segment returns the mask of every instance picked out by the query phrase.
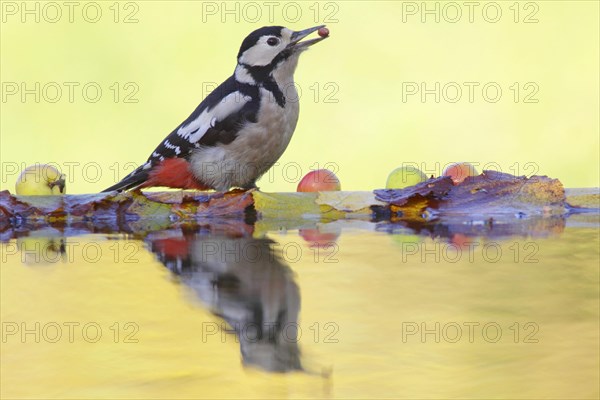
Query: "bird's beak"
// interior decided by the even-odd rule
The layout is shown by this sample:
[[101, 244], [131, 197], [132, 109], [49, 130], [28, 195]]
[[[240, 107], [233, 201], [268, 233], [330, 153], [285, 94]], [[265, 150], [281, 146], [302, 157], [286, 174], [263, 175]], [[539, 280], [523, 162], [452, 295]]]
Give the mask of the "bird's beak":
[[287, 47], [295, 50], [295, 51], [307, 49], [310, 46], [325, 39], [327, 36], [317, 38], [300, 42], [304, 38], [313, 32], [317, 31], [326, 26], [324, 25], [318, 26], [299, 31], [293, 32], [291, 36], [291, 43]]

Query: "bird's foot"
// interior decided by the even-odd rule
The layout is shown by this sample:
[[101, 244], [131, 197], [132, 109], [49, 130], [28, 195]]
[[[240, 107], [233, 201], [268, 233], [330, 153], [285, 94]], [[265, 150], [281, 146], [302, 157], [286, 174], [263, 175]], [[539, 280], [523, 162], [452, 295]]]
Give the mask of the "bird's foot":
[[226, 193], [250, 193], [254, 191], [258, 191], [259, 190], [258, 187], [254, 186], [251, 187], [237, 188], [232, 189], [228, 192]]

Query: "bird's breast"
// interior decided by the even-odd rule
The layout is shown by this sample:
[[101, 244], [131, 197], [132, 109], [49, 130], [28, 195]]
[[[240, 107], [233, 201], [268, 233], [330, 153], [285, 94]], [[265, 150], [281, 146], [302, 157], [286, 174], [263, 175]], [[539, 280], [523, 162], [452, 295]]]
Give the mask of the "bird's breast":
[[[289, 144], [297, 123], [299, 114], [299, 100], [294, 85], [282, 89], [286, 100], [282, 108], [270, 91], [263, 88], [259, 90], [260, 100], [260, 105], [256, 118], [256, 122], [248, 122], [238, 131], [234, 140], [227, 144], [220, 144], [214, 147], [198, 149], [191, 158], [193, 173], [202, 181], [220, 190], [226, 190], [232, 186], [246, 187], [267, 171], [281, 156]], [[210, 175], [205, 171], [210, 169]]]
[[297, 123], [299, 114], [299, 106], [297, 97], [286, 96], [285, 104], [282, 108], [268, 90], [260, 89], [261, 102], [255, 123], [246, 123], [238, 133], [235, 140], [231, 143], [224, 146], [232, 157], [242, 162], [261, 164], [272, 164], [281, 156], [289, 144]]

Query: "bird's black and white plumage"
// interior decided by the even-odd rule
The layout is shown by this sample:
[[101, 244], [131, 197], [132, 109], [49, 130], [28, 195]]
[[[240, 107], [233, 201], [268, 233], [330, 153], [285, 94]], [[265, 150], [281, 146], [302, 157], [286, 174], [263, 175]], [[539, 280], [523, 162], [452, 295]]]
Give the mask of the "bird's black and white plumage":
[[324, 26], [319, 26], [296, 32], [281, 26], [271, 26], [257, 29], [245, 38], [240, 48], [234, 74], [207, 96], [185, 121], [169, 134], [150, 156], [147, 161], [119, 182], [103, 191], [123, 190], [157, 186], [177, 188], [225, 191], [232, 187], [254, 188], [256, 180], [276, 162], [289, 144], [297, 123], [299, 112], [298, 95], [295, 88], [293, 77], [300, 54], [311, 45], [326, 38], [322, 37], [304, 41], [299, 41]]

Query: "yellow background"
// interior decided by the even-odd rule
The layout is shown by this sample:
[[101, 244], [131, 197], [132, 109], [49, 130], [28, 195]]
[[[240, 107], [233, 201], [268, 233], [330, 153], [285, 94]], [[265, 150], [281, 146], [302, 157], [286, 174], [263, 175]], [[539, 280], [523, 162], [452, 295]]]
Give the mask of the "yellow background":
[[[223, 14], [222, 2], [144, 1], [117, 4], [99, 1], [102, 16], [96, 24], [88, 22], [82, 17], [83, 2], [75, 8], [71, 23], [65, 6], [61, 6], [62, 18], [53, 23], [56, 13], [43, 2], [27, 2], [29, 8], [39, 7], [40, 21], [18, 9], [16, 15], [7, 3], [21, 7], [21, 2], [2, 2], [1, 77], [3, 84], [1, 119], [1, 189], [13, 190], [17, 174], [24, 166], [38, 162], [56, 162], [68, 176], [68, 193], [99, 192], [148, 157], [157, 144], [194, 109], [203, 97], [203, 86], [223, 81], [232, 73], [241, 40], [251, 31], [263, 25], [284, 25], [298, 30], [326, 22], [332, 36], [302, 56], [295, 80], [302, 91], [300, 120], [293, 139], [277, 167], [258, 184], [265, 191], [294, 191], [301, 175], [318, 165], [335, 169], [345, 190], [368, 190], [384, 186], [388, 172], [404, 163], [421, 167], [427, 174], [439, 174], [445, 164], [455, 161], [467, 161], [512, 173], [547, 175], [561, 179], [567, 187], [599, 186], [599, 48], [598, 1], [546, 1], [517, 3], [519, 22], [515, 22], [514, 2], [497, 2], [503, 14], [497, 23], [485, 21], [496, 14], [487, 2], [479, 2], [469, 23], [468, 7], [457, 1], [463, 16], [452, 24], [455, 12], [447, 2], [427, 2], [428, 8], [440, 7], [440, 22], [435, 22], [435, 15], [422, 14], [423, 2], [298, 2], [293, 7], [277, 2], [270, 22], [269, 8], [257, 1], [261, 14], [255, 23], [257, 8], [247, 8], [244, 3], [226, 3], [233, 14]], [[462, 98], [454, 103], [428, 95], [423, 103], [418, 94], [403, 101], [402, 87], [408, 82], [425, 83], [428, 89], [456, 81], [463, 89]], [[28, 94], [23, 102], [19, 94], [7, 95], [7, 84], [24, 82], [29, 89], [55, 82], [62, 87], [62, 97], [55, 104]], [[84, 100], [81, 88], [88, 82], [96, 82], [104, 92], [96, 104]], [[496, 104], [483, 100], [481, 87], [493, 81], [504, 91]], [[528, 81], [538, 86], [537, 103], [523, 103]], [[139, 90], [133, 97], [138, 103], [124, 103], [127, 82], [133, 82]], [[79, 82], [71, 103], [64, 82]], [[463, 82], [478, 82], [472, 103]], [[519, 101], [515, 103], [511, 86], [517, 81], [521, 87]], [[116, 103], [112, 86], [116, 81], [121, 89]], [[326, 101], [325, 95], [337, 89], [332, 98], [336, 103]], [[523, 23], [528, 14], [538, 23]], [[123, 23], [127, 14], [138, 22]], [[93, 18], [95, 9], [87, 8], [88, 15]], [[415, 15], [406, 12], [418, 8]]]

